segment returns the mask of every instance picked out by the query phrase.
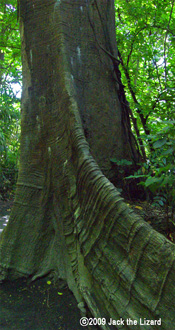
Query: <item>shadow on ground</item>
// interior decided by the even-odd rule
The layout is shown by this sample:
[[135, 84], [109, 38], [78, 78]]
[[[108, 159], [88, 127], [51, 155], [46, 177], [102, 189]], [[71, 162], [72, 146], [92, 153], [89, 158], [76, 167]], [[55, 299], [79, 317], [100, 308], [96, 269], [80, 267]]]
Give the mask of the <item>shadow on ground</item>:
[[80, 320], [81, 316], [74, 297], [68, 288], [64, 285], [54, 285], [52, 284], [48, 285], [46, 279], [40, 279], [27, 285], [27, 280], [16, 280], [11, 282], [7, 281], [0, 285], [0, 329], [3, 330], [79, 330], [86, 329], [88, 328], [80, 326]]

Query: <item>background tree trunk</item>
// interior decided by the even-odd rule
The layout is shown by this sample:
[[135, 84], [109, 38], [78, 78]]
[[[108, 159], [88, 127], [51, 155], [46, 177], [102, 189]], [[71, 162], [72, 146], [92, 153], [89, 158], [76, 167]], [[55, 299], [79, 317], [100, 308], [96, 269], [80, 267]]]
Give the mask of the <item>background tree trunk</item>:
[[[124, 125], [122, 109], [117, 96], [117, 86], [110, 57], [101, 49], [99, 45], [116, 57], [113, 47], [115, 43], [114, 22], [114, 1], [105, 1], [100, 5], [97, 1], [81, 2], [46, 0], [30, 1], [20, 0], [20, 20], [22, 44], [23, 78], [21, 156], [19, 175], [15, 200], [9, 223], [3, 232], [0, 243], [1, 278], [20, 276], [32, 276], [32, 280], [52, 272], [55, 277], [65, 278], [78, 301], [84, 300], [95, 317], [131, 318], [137, 319], [145, 317], [149, 319], [162, 318], [162, 329], [170, 329], [175, 320], [174, 312], [175, 292], [173, 287], [174, 277], [174, 246], [144, 222], [138, 219], [124, 203], [116, 189], [102, 173], [91, 155], [90, 150], [106, 175], [109, 169], [109, 158], [114, 157], [131, 159], [137, 156], [137, 152], [130, 144], [132, 137]], [[89, 146], [84, 136], [84, 130], [89, 142]], [[133, 328], [125, 324], [124, 329]], [[85, 126], [82, 130], [81, 118]], [[107, 324], [102, 329], [110, 329]], [[139, 322], [135, 329], [140, 329]]]

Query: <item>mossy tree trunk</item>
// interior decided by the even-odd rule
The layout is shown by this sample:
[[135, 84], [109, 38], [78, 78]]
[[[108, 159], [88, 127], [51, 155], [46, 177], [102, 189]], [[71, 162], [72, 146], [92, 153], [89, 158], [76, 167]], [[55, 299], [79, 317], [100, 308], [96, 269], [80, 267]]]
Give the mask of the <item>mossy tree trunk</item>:
[[[78, 302], [84, 301], [95, 317], [129, 318], [138, 320], [144, 317], [151, 319], [162, 318], [162, 329], [170, 329], [175, 320], [174, 309], [175, 296], [174, 283], [174, 246], [135, 215], [122, 200], [119, 193], [106, 177], [112, 178], [110, 163], [110, 157], [123, 158], [137, 161], [139, 159], [130, 130], [129, 119], [122, 103], [120, 73], [116, 71], [117, 59], [115, 40], [114, 9], [113, 1], [92, 1], [44, 0], [32, 1], [20, 0], [20, 23], [22, 46], [23, 76], [21, 155], [19, 175], [14, 205], [9, 223], [1, 237], [0, 248], [1, 279], [24, 276], [31, 276], [33, 280], [52, 272], [54, 277], [66, 279]], [[133, 327], [125, 325], [122, 329], [128, 329]], [[112, 328], [105, 324], [102, 329]], [[139, 322], [135, 329], [140, 329]]]

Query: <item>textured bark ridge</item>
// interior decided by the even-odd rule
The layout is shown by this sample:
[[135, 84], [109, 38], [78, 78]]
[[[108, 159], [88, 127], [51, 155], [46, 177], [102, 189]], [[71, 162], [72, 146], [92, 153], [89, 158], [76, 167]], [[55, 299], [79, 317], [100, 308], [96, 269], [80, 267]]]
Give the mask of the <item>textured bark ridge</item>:
[[[119, 158], [127, 148], [129, 157], [133, 156], [122, 122], [122, 109], [117, 97], [117, 85], [112, 77], [112, 64], [110, 59], [98, 44], [111, 53], [111, 45], [114, 41], [114, 35], [107, 35], [107, 31], [114, 31], [114, 26], [110, 27], [114, 9], [113, 1], [46, 1], [31, 1], [21, 0], [20, 7], [23, 70], [22, 125], [20, 169], [14, 206], [9, 223], [2, 235], [0, 245], [1, 278], [20, 276], [30, 276], [34, 279], [53, 272], [55, 277], [65, 278], [76, 297], [78, 302], [84, 301], [95, 317], [119, 319], [122, 317], [125, 321], [129, 318], [139, 321], [134, 329], [144, 329], [139, 323], [140, 318], [155, 319], [162, 319], [161, 329], [171, 329], [175, 322], [174, 258], [175, 246], [136, 216], [122, 200], [117, 190], [104, 175], [92, 156], [107, 169], [108, 165], [103, 158], [103, 151], [107, 158], [111, 156], [112, 150], [116, 146]], [[133, 329], [131, 325], [124, 324], [121, 329]], [[81, 120], [84, 124], [85, 134], [89, 140], [89, 145], [85, 138]], [[101, 329], [113, 329], [107, 323]], [[106, 134], [106, 145], [102, 138], [102, 134]], [[113, 126], [110, 137], [108, 129]], [[157, 326], [146, 327], [157, 330]], [[97, 120], [100, 124], [97, 130]]]

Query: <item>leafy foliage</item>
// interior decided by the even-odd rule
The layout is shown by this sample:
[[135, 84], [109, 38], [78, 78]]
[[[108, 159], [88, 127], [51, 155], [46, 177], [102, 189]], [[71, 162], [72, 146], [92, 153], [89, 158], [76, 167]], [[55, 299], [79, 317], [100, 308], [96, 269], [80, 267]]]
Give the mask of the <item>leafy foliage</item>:
[[[153, 195], [154, 204], [161, 206], [165, 206], [167, 211], [167, 218], [171, 218], [172, 221], [174, 215], [175, 195], [175, 143], [174, 134], [175, 136], [174, 127], [175, 121], [170, 121], [167, 127], [165, 127], [161, 130], [154, 136], [151, 137], [153, 141], [153, 145], [155, 152], [151, 154], [151, 156], [147, 163], [142, 164], [141, 168], [133, 176], [129, 176], [128, 179], [141, 179], [140, 184], [144, 186], [146, 190], [152, 191]], [[169, 217], [170, 210], [172, 215]]]
[[10, 2], [6, 1], [7, 2], [2, 1], [0, 5], [0, 84], [1, 88], [0, 97], [0, 167], [0, 197], [6, 198], [13, 189], [17, 175], [17, 163], [19, 151], [20, 121], [20, 100], [21, 80], [21, 69], [20, 46], [20, 39], [17, 20], [17, 13], [15, 7], [17, 2], [12, 0]]
[[128, 0], [119, 0], [115, 2], [116, 12], [116, 29], [122, 78], [131, 110], [130, 116], [133, 121], [133, 129], [138, 129], [139, 134], [136, 134], [142, 152], [143, 145], [146, 151], [146, 155], [144, 163], [140, 164], [140, 169], [132, 176], [127, 177], [130, 179], [141, 180], [140, 184], [153, 194], [154, 202], [162, 206], [171, 207], [172, 211], [175, 200], [175, 165], [174, 161], [175, 151], [174, 126], [175, 120], [174, 114], [175, 98], [175, 86], [174, 82], [175, 66], [174, 50], [175, 42], [175, 17], [174, 0], [169, 1], [153, 0]]
[[[152, 0], [146, 1], [124, 0], [126, 1], [118, 0], [116, 3], [116, 28], [118, 47], [121, 57], [121, 63], [120, 68], [122, 72], [122, 80], [126, 87], [127, 98], [130, 103], [131, 108], [136, 119], [141, 134], [158, 132], [164, 121], [166, 127], [167, 120], [171, 120], [174, 115], [175, 95], [174, 79], [175, 69], [174, 49], [175, 41], [175, 18], [174, 1], [168, 1]], [[148, 152], [148, 145], [145, 145], [146, 148]], [[160, 119], [161, 125], [158, 124]], [[141, 117], [141, 116], [143, 116], [143, 123]]]

